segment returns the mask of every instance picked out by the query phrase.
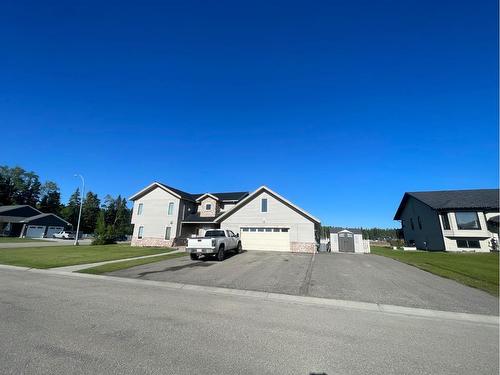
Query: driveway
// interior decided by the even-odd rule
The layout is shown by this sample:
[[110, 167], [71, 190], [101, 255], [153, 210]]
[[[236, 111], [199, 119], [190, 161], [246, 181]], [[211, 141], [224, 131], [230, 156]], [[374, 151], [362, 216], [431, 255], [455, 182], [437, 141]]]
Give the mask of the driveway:
[[209, 261], [193, 261], [186, 257], [149, 264], [109, 273], [114, 276], [240, 289], [358, 301], [459, 312], [498, 315], [498, 298], [484, 292], [432, 274], [388, 258], [375, 255], [335, 254], [330, 253], [308, 254], [253, 251], [232, 256], [223, 262]]

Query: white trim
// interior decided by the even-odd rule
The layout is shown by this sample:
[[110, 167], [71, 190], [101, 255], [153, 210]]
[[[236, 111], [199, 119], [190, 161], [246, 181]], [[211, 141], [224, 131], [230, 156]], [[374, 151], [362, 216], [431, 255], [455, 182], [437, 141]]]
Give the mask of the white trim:
[[262, 191], [266, 191], [272, 195], [276, 196], [278, 199], [292, 207], [301, 213], [312, 221], [319, 224], [320, 220], [310, 214], [292, 203], [285, 198], [280, 195], [269, 188], [267, 186], [263, 185], [250, 194], [233, 207], [232, 209], [224, 213], [215, 219], [214, 222], [221, 222], [226, 216], [230, 216], [232, 213], [237, 211], [241, 207], [259, 195]]
[[204, 197], [208, 196], [216, 200], [216, 201], [220, 201], [218, 200], [220, 199], [215, 196], [209, 193], [206, 193], [202, 195], [196, 199], [197, 202], [203, 199], [204, 199]]
[[161, 184], [157, 182], [153, 182], [153, 183], [131, 196], [131, 197], [127, 199], [132, 201], [136, 200], [139, 197], [143, 195], [149, 190], [153, 187], [158, 187], [180, 199], [182, 199], [182, 197], [178, 194], [167, 188]]

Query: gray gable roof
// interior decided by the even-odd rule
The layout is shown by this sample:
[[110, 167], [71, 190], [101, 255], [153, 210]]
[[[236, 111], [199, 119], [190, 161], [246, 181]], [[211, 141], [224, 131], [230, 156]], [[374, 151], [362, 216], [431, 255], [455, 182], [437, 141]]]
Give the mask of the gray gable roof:
[[344, 230], [346, 230], [355, 234], [362, 234], [362, 229], [360, 228], [347, 228], [337, 227], [333, 227], [330, 229], [330, 233], [338, 233]]
[[476, 189], [474, 190], [455, 190], [439, 191], [417, 192], [406, 192], [401, 202], [395, 215], [394, 220], [400, 220], [401, 214], [409, 198], [414, 198], [422, 202], [435, 210], [464, 210], [468, 209], [487, 210], [499, 210], [499, 189]]
[[28, 217], [36, 215], [41, 213], [42, 212], [32, 206], [26, 205], [7, 205], [3, 206], [0, 206], [0, 216], [26, 217]]

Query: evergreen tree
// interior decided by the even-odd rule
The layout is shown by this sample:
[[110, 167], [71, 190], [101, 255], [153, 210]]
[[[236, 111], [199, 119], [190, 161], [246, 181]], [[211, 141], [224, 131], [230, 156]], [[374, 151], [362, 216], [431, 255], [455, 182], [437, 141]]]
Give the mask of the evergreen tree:
[[100, 212], [100, 201], [97, 195], [89, 191], [86, 195], [82, 208], [81, 227], [82, 232], [91, 234], [95, 232], [97, 222]]
[[73, 225], [73, 229], [77, 229], [78, 218], [80, 206], [81, 201], [79, 188], [78, 187], [72, 195], [71, 195], [67, 205], [62, 209], [62, 217], [67, 221]]
[[59, 215], [62, 207], [60, 200], [60, 193], [59, 188], [56, 183], [51, 181], [47, 181], [42, 185], [41, 190], [41, 196], [40, 201], [38, 204], [38, 209], [45, 213], [53, 213]]

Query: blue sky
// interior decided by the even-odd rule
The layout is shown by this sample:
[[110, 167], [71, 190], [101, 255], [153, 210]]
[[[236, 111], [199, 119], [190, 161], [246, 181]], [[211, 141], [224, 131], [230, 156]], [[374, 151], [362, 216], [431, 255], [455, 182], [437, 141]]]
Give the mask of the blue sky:
[[37, 2], [7, 1], [0, 12], [0, 123], [1, 133], [0, 164], [21, 166], [59, 184], [65, 201], [79, 183], [73, 174], [82, 172], [90, 189], [99, 194], [130, 195], [156, 179], [189, 192], [252, 190], [264, 183], [331, 226], [398, 226], [392, 218], [404, 191], [498, 187], [498, 29], [496, 1], [309, 1], [218, 2], [185, 1], [173, 2]]

